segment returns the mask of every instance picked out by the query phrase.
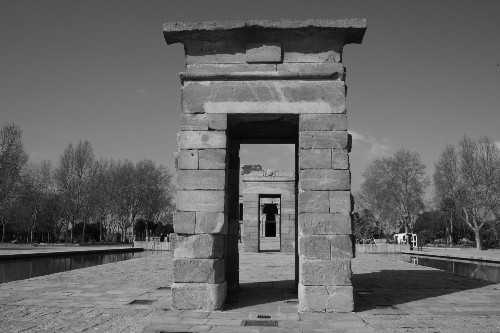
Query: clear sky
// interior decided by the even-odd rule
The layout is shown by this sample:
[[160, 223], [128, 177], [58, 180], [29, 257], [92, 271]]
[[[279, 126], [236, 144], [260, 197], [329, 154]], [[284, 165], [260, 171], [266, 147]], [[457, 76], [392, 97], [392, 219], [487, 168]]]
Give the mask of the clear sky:
[[[344, 47], [343, 63], [347, 67], [348, 103], [348, 126], [355, 140], [351, 160], [353, 191], [357, 191], [361, 182], [361, 172], [373, 158], [394, 152], [402, 147], [420, 152], [431, 176], [434, 162], [446, 144], [456, 144], [464, 134], [476, 138], [485, 134], [500, 143], [500, 1], [434, 1], [361, 1], [307, 0], [198, 1], [54, 0], [1, 0], [0, 5], [0, 123], [15, 122], [23, 129], [25, 145], [34, 163], [48, 158], [56, 163], [68, 143], [86, 139], [91, 142], [98, 157], [131, 160], [152, 159], [173, 169], [173, 155], [177, 148], [176, 137], [180, 124], [180, 82], [177, 74], [184, 69], [183, 48], [180, 44], [167, 46], [162, 36], [162, 23], [170, 21], [201, 21], [293, 18], [367, 18], [368, 27], [363, 44]], [[262, 164], [264, 168], [289, 168], [294, 155], [285, 149], [260, 149], [246, 145], [241, 157], [244, 163]]]

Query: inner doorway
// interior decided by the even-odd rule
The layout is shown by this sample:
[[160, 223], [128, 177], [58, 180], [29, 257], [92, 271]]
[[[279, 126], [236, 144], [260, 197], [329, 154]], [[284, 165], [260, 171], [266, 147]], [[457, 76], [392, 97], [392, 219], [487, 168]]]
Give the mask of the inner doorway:
[[281, 195], [273, 195], [259, 194], [259, 252], [266, 251], [281, 251]]

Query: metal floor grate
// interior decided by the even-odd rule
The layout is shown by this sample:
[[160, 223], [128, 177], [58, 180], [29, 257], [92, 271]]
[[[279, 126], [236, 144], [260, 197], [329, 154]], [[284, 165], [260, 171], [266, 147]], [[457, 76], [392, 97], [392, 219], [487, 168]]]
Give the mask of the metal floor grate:
[[278, 321], [276, 320], [245, 320], [242, 322], [242, 326], [248, 326], [267, 327], [278, 327]]

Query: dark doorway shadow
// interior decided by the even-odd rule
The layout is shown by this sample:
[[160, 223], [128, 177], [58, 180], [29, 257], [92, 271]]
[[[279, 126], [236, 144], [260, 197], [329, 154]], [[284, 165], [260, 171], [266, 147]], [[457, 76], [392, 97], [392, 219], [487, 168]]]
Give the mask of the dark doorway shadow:
[[[265, 308], [269, 311], [277, 313], [283, 308], [291, 307], [289, 308], [297, 307], [298, 303], [298, 297], [294, 280], [281, 280], [279, 281], [260, 282], [244, 283], [240, 283], [239, 288], [236, 292], [228, 294], [225, 305], [224, 310], [227, 311], [242, 309], [252, 312], [253, 310]], [[261, 305], [267, 305], [264, 307]]]
[[437, 270], [382, 270], [374, 272], [355, 274], [352, 279], [355, 296], [355, 311], [359, 312], [372, 309], [389, 308], [396, 305], [429, 298], [450, 294], [457, 292], [484, 287], [493, 284], [491, 282], [468, 278]]

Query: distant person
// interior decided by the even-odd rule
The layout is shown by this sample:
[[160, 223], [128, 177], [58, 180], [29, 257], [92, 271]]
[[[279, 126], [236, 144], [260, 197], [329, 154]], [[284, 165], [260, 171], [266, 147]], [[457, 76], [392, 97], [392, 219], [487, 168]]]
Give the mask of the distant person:
[[160, 240], [160, 242], [164, 242], [165, 238], [163, 234], [164, 233], [161, 233]]

